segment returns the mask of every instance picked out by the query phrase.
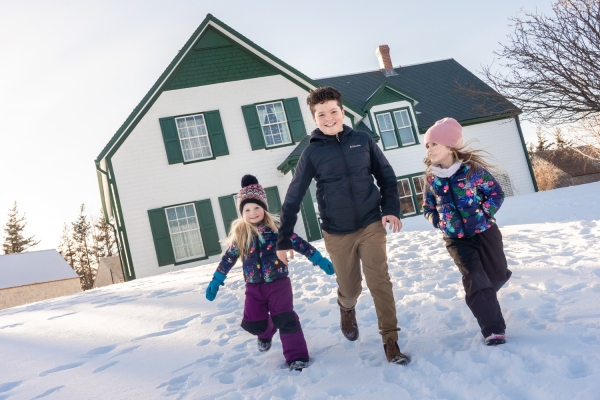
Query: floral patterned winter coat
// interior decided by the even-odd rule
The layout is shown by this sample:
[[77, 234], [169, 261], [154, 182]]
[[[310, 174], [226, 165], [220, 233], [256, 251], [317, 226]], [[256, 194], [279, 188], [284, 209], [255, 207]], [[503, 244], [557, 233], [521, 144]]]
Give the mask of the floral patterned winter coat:
[[[243, 270], [245, 281], [252, 284], [267, 283], [284, 278], [288, 276], [288, 267], [276, 256], [276, 245], [278, 234], [268, 227], [260, 224], [258, 228], [260, 235], [253, 243], [249, 249], [243, 261]], [[235, 264], [239, 257], [239, 249], [234, 242], [227, 250], [218, 266], [217, 271], [226, 275]], [[296, 234], [292, 233], [291, 240], [294, 250], [309, 258], [315, 253], [316, 249]]]
[[445, 236], [455, 238], [471, 237], [492, 227], [495, 222], [494, 216], [502, 204], [505, 195], [501, 187], [491, 174], [484, 167], [479, 171], [473, 171], [468, 179], [467, 172], [473, 167], [469, 164], [463, 164], [455, 174], [448, 178], [440, 178], [436, 176], [428, 176], [423, 205], [424, 216], [437, 228], [441, 229]]

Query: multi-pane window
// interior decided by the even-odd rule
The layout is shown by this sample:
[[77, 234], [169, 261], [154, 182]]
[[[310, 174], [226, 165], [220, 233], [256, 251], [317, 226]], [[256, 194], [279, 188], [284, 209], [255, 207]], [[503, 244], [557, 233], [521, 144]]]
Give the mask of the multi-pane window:
[[407, 177], [399, 178], [397, 185], [401, 208], [401, 216], [404, 217], [423, 213], [422, 212], [423, 198], [423, 193], [425, 189], [425, 175], [416, 175]]
[[400, 110], [394, 112], [394, 116], [398, 131], [398, 134], [400, 138], [402, 145], [414, 144], [415, 140], [412, 129], [412, 125], [407, 110]]
[[203, 243], [194, 205], [191, 204], [184, 205], [166, 208], [165, 210], [175, 257], [177, 262], [193, 258], [204, 257], [205, 255]]
[[377, 115], [377, 119], [380, 130], [381, 135], [384, 145], [386, 149], [398, 147], [398, 142], [396, 136], [395, 131], [390, 113], [386, 113]]
[[408, 178], [404, 178], [399, 180], [397, 186], [400, 199], [400, 204], [401, 208], [402, 216], [406, 216], [416, 214], [416, 210], [415, 203], [413, 198], [413, 194], [410, 183]]
[[418, 176], [412, 177], [412, 180], [415, 194], [417, 203], [417, 212], [420, 213], [422, 212], [423, 198], [423, 194], [425, 186], [425, 176], [421, 175], [422, 176]]
[[184, 161], [193, 161], [213, 157], [208, 134], [203, 114], [196, 115], [183, 117], [175, 119], [184, 159]]
[[291, 137], [282, 101], [269, 103], [261, 104], [256, 106], [265, 141], [267, 147], [292, 143]]
[[408, 109], [403, 109], [391, 112], [387, 112], [375, 115], [385, 149], [395, 148], [401, 146], [416, 144], [413, 128]]

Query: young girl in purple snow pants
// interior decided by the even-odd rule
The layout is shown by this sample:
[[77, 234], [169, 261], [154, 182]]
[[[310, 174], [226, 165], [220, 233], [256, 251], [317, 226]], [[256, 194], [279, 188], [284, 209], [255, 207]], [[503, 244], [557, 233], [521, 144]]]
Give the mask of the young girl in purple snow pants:
[[[278, 236], [278, 217], [269, 213], [266, 193], [253, 175], [245, 175], [242, 179], [242, 188], [238, 194], [238, 208], [242, 217], [232, 222], [229, 236], [226, 240], [228, 247], [206, 291], [207, 300], [214, 300], [228, 273], [240, 257], [243, 261], [243, 271], [246, 283], [244, 313], [241, 327], [258, 338], [258, 350], [264, 352], [270, 349], [273, 335], [279, 330], [284, 356], [291, 370], [300, 371], [308, 366], [309, 356], [306, 343], [298, 316], [293, 309], [293, 294], [287, 266], [276, 256], [276, 244]], [[313, 264], [318, 265], [330, 276], [334, 273], [333, 265], [306, 241], [294, 234], [292, 240], [294, 250], [306, 256]]]
[[505, 343], [505, 332], [506, 326], [497, 297], [497, 292], [507, 282], [511, 275], [503, 249], [502, 236], [495, 222], [495, 215], [504, 200], [504, 191], [488, 170], [491, 166], [482, 159], [480, 150], [471, 150], [462, 145], [462, 126], [453, 118], [445, 118], [435, 123], [426, 133], [424, 140], [427, 150], [427, 156], [424, 161], [427, 167], [423, 209], [425, 217], [437, 228], [443, 231], [445, 245], [462, 275], [462, 280], [466, 295], [466, 303], [476, 318], [487, 345], [496, 345]]

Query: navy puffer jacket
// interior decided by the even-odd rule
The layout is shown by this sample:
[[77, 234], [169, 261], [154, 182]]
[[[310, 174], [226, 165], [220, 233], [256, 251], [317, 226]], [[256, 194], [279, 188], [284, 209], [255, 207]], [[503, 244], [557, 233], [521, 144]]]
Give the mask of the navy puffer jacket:
[[303, 152], [299, 160], [291, 183], [288, 189], [282, 209], [277, 250], [286, 250], [292, 248], [290, 237], [296, 222], [301, 203], [312, 179], [316, 180], [316, 193], [322, 229], [330, 234], [346, 234], [355, 232], [381, 219], [383, 215], [399, 216], [400, 208], [396, 176], [391, 166], [375, 142], [368, 133], [355, 131], [344, 124], [344, 129], [337, 135], [325, 135], [318, 128], [312, 132], [309, 146]]

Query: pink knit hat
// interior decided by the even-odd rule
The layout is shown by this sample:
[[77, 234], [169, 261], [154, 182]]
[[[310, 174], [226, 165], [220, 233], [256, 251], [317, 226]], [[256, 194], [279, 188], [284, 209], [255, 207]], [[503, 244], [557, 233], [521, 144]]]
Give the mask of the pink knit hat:
[[462, 142], [462, 127], [454, 118], [445, 118], [438, 121], [426, 131], [424, 141], [425, 145], [432, 142], [444, 145], [448, 147], [455, 148], [459, 146]]

